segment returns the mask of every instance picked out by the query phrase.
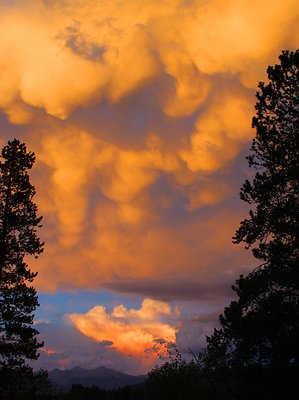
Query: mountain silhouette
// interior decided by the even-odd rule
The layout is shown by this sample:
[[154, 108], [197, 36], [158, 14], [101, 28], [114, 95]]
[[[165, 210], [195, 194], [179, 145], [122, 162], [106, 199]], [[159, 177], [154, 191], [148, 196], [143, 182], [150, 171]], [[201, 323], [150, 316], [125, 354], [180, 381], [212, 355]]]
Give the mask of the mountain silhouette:
[[96, 386], [103, 389], [114, 389], [128, 385], [132, 385], [140, 383], [143, 383], [146, 377], [145, 375], [134, 376], [120, 372], [102, 366], [95, 369], [89, 370], [78, 367], [68, 370], [61, 370], [57, 368], [49, 372], [49, 377], [54, 387], [64, 390], [69, 390], [73, 384], [80, 384], [87, 387]]

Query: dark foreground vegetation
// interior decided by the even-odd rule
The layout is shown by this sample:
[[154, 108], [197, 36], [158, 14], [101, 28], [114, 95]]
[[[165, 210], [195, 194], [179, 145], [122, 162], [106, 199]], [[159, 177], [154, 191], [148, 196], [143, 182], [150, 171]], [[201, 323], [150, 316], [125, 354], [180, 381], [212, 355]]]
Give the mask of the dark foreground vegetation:
[[257, 170], [252, 181], [245, 181], [240, 196], [251, 208], [248, 218], [243, 220], [233, 239], [234, 243], [244, 243], [247, 249], [252, 249], [253, 256], [260, 262], [259, 266], [246, 276], [240, 276], [232, 287], [237, 297], [220, 316], [220, 328], [207, 338], [207, 347], [190, 362], [186, 362], [177, 351], [167, 362], [151, 371], [144, 385], [107, 391], [95, 387], [85, 388], [80, 385], [74, 385], [69, 393], [56, 394], [50, 389], [47, 374], [42, 371], [36, 376], [26, 361], [37, 358], [37, 351], [42, 344], [36, 341], [37, 332], [32, 326], [34, 309], [38, 304], [35, 290], [26, 284], [33, 281], [36, 274], [31, 272], [24, 260], [25, 255], [39, 255], [43, 245], [35, 235], [41, 219], [36, 214], [36, 207], [32, 200], [34, 189], [30, 184], [27, 172], [34, 162], [34, 153], [27, 153], [25, 145], [15, 140], [3, 148], [0, 169], [0, 385], [0, 399], [100, 399], [191, 400], [195, 399], [228, 400], [294, 400], [299, 398], [299, 88], [299, 51], [293, 52], [284, 51], [281, 55], [279, 64], [268, 68], [269, 84], [260, 83], [257, 95], [256, 114], [252, 123], [257, 132], [248, 158], [249, 166]]
[[144, 399], [144, 390], [143, 385], [136, 385], [128, 386], [116, 389], [108, 390], [102, 389], [95, 386], [89, 387], [85, 387], [79, 384], [80, 385], [73, 385], [70, 391], [66, 393], [58, 393], [53, 392], [48, 394], [44, 399], [55, 400], [119, 400], [140, 400]]

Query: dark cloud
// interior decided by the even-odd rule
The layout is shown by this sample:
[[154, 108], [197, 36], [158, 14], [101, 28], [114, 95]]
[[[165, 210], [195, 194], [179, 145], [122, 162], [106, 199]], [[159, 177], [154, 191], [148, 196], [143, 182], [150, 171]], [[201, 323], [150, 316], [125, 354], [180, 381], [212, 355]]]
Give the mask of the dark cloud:
[[122, 293], [134, 294], [166, 301], [177, 300], [188, 300], [211, 301], [217, 297], [217, 301], [223, 301], [232, 297], [231, 284], [231, 277], [225, 277], [225, 281], [220, 282], [210, 281], [203, 282], [191, 277], [189, 278], [180, 277], [176, 279], [167, 277], [163, 279], [134, 279], [128, 280], [124, 279], [117, 281], [103, 283], [104, 287], [111, 290]]
[[67, 27], [64, 32], [57, 37], [65, 40], [65, 46], [71, 50], [74, 53], [87, 60], [96, 61], [103, 61], [103, 56], [105, 52], [105, 46], [100, 46], [92, 42], [87, 40], [80, 30], [80, 22], [75, 22], [75, 23]]
[[176, 335], [176, 339], [177, 345], [179, 349], [186, 358], [191, 359], [194, 355], [198, 355], [206, 346], [206, 336], [211, 334], [215, 328], [219, 325], [218, 317], [222, 310], [218, 310], [210, 313], [200, 314], [194, 314], [191, 318], [182, 320], [181, 325]]
[[113, 345], [113, 341], [105, 340], [104, 340], [100, 342], [103, 346], [105, 346], [109, 347]]

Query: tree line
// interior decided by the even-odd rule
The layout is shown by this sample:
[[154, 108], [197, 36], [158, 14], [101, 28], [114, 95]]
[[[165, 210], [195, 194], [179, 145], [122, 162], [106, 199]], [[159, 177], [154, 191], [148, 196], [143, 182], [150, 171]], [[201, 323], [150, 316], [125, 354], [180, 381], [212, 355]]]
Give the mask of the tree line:
[[299, 398], [299, 89], [299, 50], [294, 52], [283, 51], [279, 58], [279, 64], [267, 67], [268, 83], [260, 82], [258, 86], [256, 112], [251, 124], [256, 131], [248, 158], [249, 167], [255, 170], [254, 179], [244, 181], [239, 197], [250, 206], [249, 216], [243, 220], [232, 241], [237, 244], [243, 243], [259, 262], [259, 266], [245, 276], [241, 275], [232, 287], [238, 299], [231, 302], [219, 317], [220, 327], [207, 337], [207, 347], [190, 362], [183, 359], [179, 352], [167, 362], [150, 371], [144, 386], [135, 391], [130, 388], [119, 390], [110, 395], [98, 388], [84, 388], [77, 384], [66, 397], [54, 397], [49, 390], [46, 371], [34, 372], [28, 361], [38, 358], [38, 350], [43, 344], [37, 340], [38, 331], [33, 326], [34, 311], [38, 305], [37, 292], [31, 284], [36, 275], [24, 260], [27, 255], [37, 257], [43, 250], [43, 244], [37, 236], [37, 229], [41, 227], [41, 218], [37, 214], [37, 205], [32, 201], [36, 191], [30, 182], [28, 173], [35, 161], [35, 154], [27, 150], [25, 144], [16, 139], [11, 141], [2, 149], [0, 165], [0, 399], [51, 398], [143, 399], [156, 400], [171, 399], [286, 400]]

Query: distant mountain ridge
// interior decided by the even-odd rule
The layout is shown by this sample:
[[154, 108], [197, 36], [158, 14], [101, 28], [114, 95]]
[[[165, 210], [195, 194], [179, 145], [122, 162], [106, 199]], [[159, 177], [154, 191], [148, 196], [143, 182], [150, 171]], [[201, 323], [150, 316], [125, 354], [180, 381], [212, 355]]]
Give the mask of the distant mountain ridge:
[[102, 366], [95, 369], [89, 370], [78, 367], [68, 370], [61, 370], [57, 368], [49, 372], [49, 377], [54, 387], [69, 391], [73, 384], [80, 384], [87, 387], [96, 386], [105, 389], [114, 389], [134, 384], [143, 383], [146, 377], [145, 375], [134, 376], [120, 372]]

